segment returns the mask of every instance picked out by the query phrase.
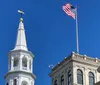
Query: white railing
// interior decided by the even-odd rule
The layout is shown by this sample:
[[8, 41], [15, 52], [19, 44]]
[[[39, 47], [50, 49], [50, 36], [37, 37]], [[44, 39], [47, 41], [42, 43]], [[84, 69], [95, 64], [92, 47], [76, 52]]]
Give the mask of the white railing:
[[23, 70], [27, 70], [27, 67], [22, 67]]
[[15, 69], [13, 70], [18, 70], [19, 69], [18, 66], [13, 68]]

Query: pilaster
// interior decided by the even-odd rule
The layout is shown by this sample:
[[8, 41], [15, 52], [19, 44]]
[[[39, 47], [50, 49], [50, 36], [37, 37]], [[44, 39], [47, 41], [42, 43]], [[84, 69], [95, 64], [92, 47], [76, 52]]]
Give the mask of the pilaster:
[[60, 74], [58, 74], [58, 78], [57, 81], [58, 85], [61, 85], [61, 78]]
[[11, 78], [10, 83], [10, 85], [13, 85], [13, 80]]
[[65, 70], [64, 77], [64, 85], [67, 85], [68, 80], [67, 77], [67, 70]]
[[31, 73], [33, 70], [33, 66], [32, 68], [33, 63], [33, 59], [31, 59]]
[[89, 69], [85, 68], [85, 74], [84, 78], [85, 82], [84, 85], [89, 85], [89, 84], [88, 81], [89, 83], [88, 76], [88, 70]]
[[73, 85], [76, 84], [77, 84], [77, 67], [73, 65]]

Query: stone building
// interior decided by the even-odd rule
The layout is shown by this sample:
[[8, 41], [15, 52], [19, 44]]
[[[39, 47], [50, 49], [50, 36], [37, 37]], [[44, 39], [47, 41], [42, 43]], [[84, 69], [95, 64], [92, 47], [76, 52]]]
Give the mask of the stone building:
[[62, 61], [52, 68], [51, 73], [48, 75], [51, 77], [52, 83], [51, 85], [93, 85], [97, 82], [100, 81], [100, 74], [97, 70], [100, 65], [100, 60], [97, 58], [92, 58], [85, 55], [83, 55], [77, 54], [73, 52], [72, 54], [67, 57]]
[[5, 85], [34, 85], [35, 79], [35, 75], [31, 72], [33, 72], [33, 67], [32, 69], [34, 55], [28, 50], [27, 46], [25, 33], [24, 28], [23, 20], [21, 17], [20, 20], [18, 30], [16, 43], [14, 49], [9, 52], [8, 55], [8, 71], [4, 77], [6, 82], [5, 81]]

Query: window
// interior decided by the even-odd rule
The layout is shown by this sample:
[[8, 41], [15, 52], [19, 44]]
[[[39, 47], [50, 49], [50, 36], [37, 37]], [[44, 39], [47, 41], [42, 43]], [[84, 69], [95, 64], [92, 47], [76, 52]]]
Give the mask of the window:
[[13, 81], [13, 85], [17, 85], [17, 80], [15, 78]]
[[68, 85], [71, 85], [71, 70], [69, 70], [68, 73]]
[[55, 80], [54, 83], [54, 85], [57, 85], [57, 80]]
[[89, 85], [94, 85], [94, 74], [91, 72], [89, 72]]
[[64, 85], [64, 75], [62, 75], [61, 78], [61, 85]]
[[83, 85], [83, 73], [79, 68], [77, 71], [77, 83]]
[[14, 62], [13, 66], [16, 67], [18, 66], [18, 57], [16, 57], [14, 58]]
[[26, 81], [22, 81], [22, 84], [20, 85], [28, 85]]
[[5, 85], [10, 85], [8, 83]]
[[24, 57], [22, 59], [22, 65], [23, 67], [27, 67], [27, 59], [28, 58]]

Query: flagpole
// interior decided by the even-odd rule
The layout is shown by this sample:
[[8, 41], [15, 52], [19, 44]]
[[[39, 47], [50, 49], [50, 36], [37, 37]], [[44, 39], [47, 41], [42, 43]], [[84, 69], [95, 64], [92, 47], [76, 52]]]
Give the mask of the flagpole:
[[75, 16], [76, 24], [76, 48], [78, 54], [79, 52], [79, 48], [78, 35], [78, 25], [77, 12], [77, 5], [76, 7], [76, 18]]

